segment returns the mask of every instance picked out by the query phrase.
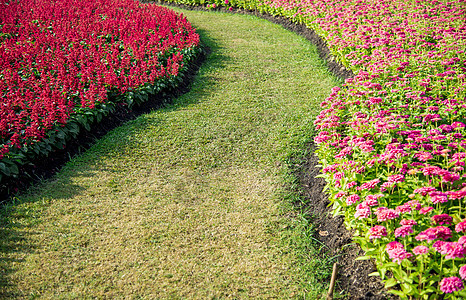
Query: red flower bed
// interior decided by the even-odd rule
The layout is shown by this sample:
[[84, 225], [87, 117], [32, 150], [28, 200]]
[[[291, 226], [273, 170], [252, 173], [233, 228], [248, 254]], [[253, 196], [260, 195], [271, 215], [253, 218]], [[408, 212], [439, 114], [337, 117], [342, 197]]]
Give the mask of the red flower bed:
[[76, 131], [75, 125], [67, 129], [66, 125], [73, 117], [86, 126], [88, 120], [99, 115], [94, 112], [110, 107], [110, 100], [124, 102], [129, 105], [173, 80], [199, 44], [199, 37], [186, 19], [170, 10], [151, 4], [141, 4], [137, 1], [128, 0], [66, 1], [36, 0], [4, 1], [0, 3], [0, 176], [17, 172], [15, 164], [22, 161], [31, 149], [36, 152], [47, 152], [48, 146], [44, 148], [40, 143], [50, 138], [62, 145], [63, 136]]

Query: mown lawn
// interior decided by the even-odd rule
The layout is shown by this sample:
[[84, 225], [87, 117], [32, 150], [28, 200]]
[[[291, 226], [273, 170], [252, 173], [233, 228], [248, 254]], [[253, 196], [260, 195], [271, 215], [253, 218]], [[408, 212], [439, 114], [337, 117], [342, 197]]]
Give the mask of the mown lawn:
[[36, 186], [3, 209], [0, 230], [1, 295], [5, 297], [69, 299], [104, 298], [273, 298], [306, 297], [314, 299], [326, 289], [331, 265], [317, 255], [318, 249], [307, 243], [309, 227], [303, 226], [300, 215], [287, 201], [298, 195], [290, 194], [290, 185], [293, 181], [287, 163], [288, 158], [302, 155], [313, 133], [313, 121], [319, 109], [318, 105], [338, 82], [329, 74], [313, 46], [308, 41], [269, 22], [251, 16], [179, 10], [183, 12], [198, 30], [204, 43], [213, 50], [197, 76], [190, 92], [175, 100], [170, 106], [143, 116], [111, 132], [88, 151], [69, 162], [55, 178]]

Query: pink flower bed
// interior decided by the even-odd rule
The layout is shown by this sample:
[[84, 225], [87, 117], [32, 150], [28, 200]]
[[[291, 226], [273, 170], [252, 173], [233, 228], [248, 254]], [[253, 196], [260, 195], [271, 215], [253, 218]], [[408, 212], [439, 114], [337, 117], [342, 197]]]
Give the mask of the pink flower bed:
[[[464, 22], [466, 11], [461, 1], [442, 2], [436, 1], [335, 1], [314, 1], [311, 10], [305, 4], [300, 10], [312, 16], [310, 24], [320, 29], [336, 58], [355, 72], [356, 76], [347, 80], [343, 86], [334, 88], [329, 97], [321, 104], [322, 110], [315, 123], [318, 133], [314, 140], [319, 146], [317, 153], [321, 159], [323, 176], [327, 181], [335, 212], [344, 214], [347, 226], [355, 231], [355, 238], [366, 252], [368, 257], [376, 260], [380, 276], [385, 279], [387, 288], [398, 285], [400, 289], [392, 292], [404, 297], [410, 296], [419, 299], [446, 293], [449, 298], [465, 297], [460, 267], [465, 266], [466, 240], [464, 235], [466, 183], [464, 167], [466, 159], [465, 119], [466, 97], [466, 26]], [[376, 196], [378, 204], [369, 206], [367, 202]], [[394, 274], [392, 279], [384, 276], [389, 269]]]
[[[379, 275], [384, 279], [387, 288], [398, 286], [392, 292], [405, 298], [422, 299], [453, 298], [466, 298], [463, 281], [466, 277], [466, 216], [465, 212], [466, 180], [465, 164], [466, 160], [466, 6], [464, 0], [445, 1], [429, 0], [402, 1], [398, 0], [269, 0], [245, 1], [229, 0], [228, 5], [284, 16], [306, 25], [323, 37], [335, 59], [357, 74], [335, 89], [321, 105], [322, 109], [315, 123], [317, 134], [315, 138], [322, 167], [322, 175], [328, 183], [327, 187], [335, 214], [344, 214], [347, 227], [355, 231], [355, 239], [366, 252], [365, 258], [375, 259]], [[182, 0], [190, 4], [225, 6], [220, 0]], [[393, 278], [386, 277], [387, 271], [391, 271]]]
[[94, 110], [101, 109], [112, 100], [131, 104], [138, 93], [147, 98], [147, 94], [172, 81], [199, 44], [199, 37], [185, 18], [165, 8], [132, 0], [62, 1], [36, 0], [2, 1], [0, 7], [0, 176], [16, 172], [15, 161], [20, 161], [29, 148], [36, 151], [47, 150], [35, 145], [48, 139], [67, 124], [73, 116], [81, 114], [81, 119], [94, 114]]
[[[335, 214], [345, 214], [346, 226], [354, 231], [356, 240], [366, 252], [365, 258], [374, 259], [387, 288], [399, 287], [392, 293], [417, 299], [465, 298], [464, 281], [466, 277], [466, 220], [464, 199], [466, 195], [466, 22], [466, 8], [463, 0], [448, 1], [303, 0], [261, 0], [257, 1], [217, 0], [174, 0], [185, 4], [204, 5], [212, 9], [223, 6], [246, 8], [288, 17], [313, 29], [324, 38], [335, 58], [357, 75], [336, 88], [321, 105], [323, 109], [315, 121], [317, 150]], [[143, 17], [125, 11], [126, 5], [140, 9], [134, 2], [98, 2], [74, 4], [95, 17], [75, 18], [71, 25], [63, 26], [36, 16], [55, 9], [54, 15], [72, 16], [74, 9], [64, 4], [55, 3], [42, 11], [37, 5], [23, 8], [17, 4], [0, 4], [0, 19], [9, 8], [9, 22], [2, 20], [1, 35], [0, 57], [16, 57], [20, 68], [12, 69], [16, 62], [1, 61], [0, 90], [12, 105], [9, 111], [13, 120], [3, 127], [18, 123], [18, 129], [7, 129], [1, 135], [5, 145], [18, 145], [17, 141], [33, 143], [46, 133], [41, 129], [64, 123], [73, 109], [92, 106], [105, 101], [105, 90], [123, 93], [154, 79], [175, 74], [181, 60], [178, 53], [158, 51], [168, 45], [174, 49], [185, 49], [198, 42], [183, 18], [169, 17], [173, 24], [183, 24], [187, 30], [162, 30], [178, 42], [155, 33], [160, 27], [138, 27]], [[17, 98], [31, 99], [29, 94], [43, 93], [47, 104], [41, 106], [32, 101], [17, 105]], [[100, 29], [90, 31], [100, 33], [73, 40], [80, 33], [72, 31], [81, 26]], [[74, 41], [72, 48], [68, 43], [54, 45], [66, 32], [75, 32], [66, 37]], [[73, 63], [62, 64], [68, 56], [81, 64], [77, 69]], [[152, 38], [156, 40], [143, 47], [138, 41]], [[163, 57], [165, 62], [158, 72], [147, 67], [158, 66]], [[58, 80], [62, 74], [74, 74], [72, 79]], [[42, 49], [40, 59], [35, 58], [33, 49]], [[154, 13], [155, 19], [164, 24], [161, 14]], [[37, 113], [23, 113], [37, 106]], [[174, 38], [182, 32], [188, 34], [184, 38]], [[125, 35], [127, 29], [135, 29], [133, 33]], [[43, 60], [47, 62], [44, 67], [37, 67]], [[23, 6], [34, 1], [21, 1]], [[13, 53], [7, 46], [19, 50]], [[40, 43], [42, 36], [48, 43]], [[387, 278], [388, 270], [394, 275]]]

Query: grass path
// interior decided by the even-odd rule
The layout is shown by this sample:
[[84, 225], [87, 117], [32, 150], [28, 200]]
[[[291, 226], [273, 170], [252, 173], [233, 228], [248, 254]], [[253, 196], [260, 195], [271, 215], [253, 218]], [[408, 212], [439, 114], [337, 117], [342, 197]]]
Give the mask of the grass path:
[[321, 293], [317, 277], [311, 280], [300, 273], [296, 256], [286, 243], [294, 222], [282, 196], [286, 193], [287, 158], [303, 152], [312, 132], [312, 123], [320, 102], [337, 82], [330, 77], [312, 45], [302, 38], [266, 21], [249, 16], [204, 12], [182, 11], [198, 30], [203, 40], [213, 51], [197, 77], [191, 91], [178, 99], [171, 106], [143, 116], [111, 132], [87, 152], [71, 161], [55, 178], [36, 187], [4, 209], [1, 219], [0, 236], [1, 296], [15, 298], [70, 299], [107, 298], [144, 299], [287, 298]]

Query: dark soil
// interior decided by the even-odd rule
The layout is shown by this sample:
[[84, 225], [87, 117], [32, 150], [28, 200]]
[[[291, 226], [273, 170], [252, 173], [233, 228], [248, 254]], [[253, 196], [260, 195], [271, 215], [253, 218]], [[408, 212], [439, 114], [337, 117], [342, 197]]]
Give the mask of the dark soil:
[[[314, 152], [314, 145], [309, 145], [311, 155], [299, 163], [296, 174], [300, 179], [302, 195], [305, 199], [307, 213], [313, 217], [312, 221], [316, 226], [316, 233], [314, 237], [329, 248], [327, 254], [331, 257], [337, 257], [338, 270], [337, 279], [337, 291], [344, 291], [349, 299], [365, 299], [369, 300], [398, 299], [393, 295], [387, 293], [379, 277], [368, 277], [369, 274], [376, 271], [374, 263], [368, 260], [354, 260], [364, 254], [360, 247], [352, 241], [352, 234], [345, 228], [343, 216], [333, 217], [331, 213], [330, 202], [323, 189], [326, 184], [324, 178], [315, 178], [321, 172], [316, 167], [319, 163], [318, 159]], [[325, 41], [312, 30], [303, 25], [294, 23], [286, 18], [260, 14], [258, 16], [280, 25], [306, 38], [318, 48], [321, 59], [325, 60], [330, 71], [337, 77], [344, 79], [354, 76], [353, 72], [347, 69], [336, 61], [329, 51]]]
[[[336, 258], [338, 266], [336, 293], [342, 291], [348, 299], [369, 300], [397, 299], [397, 297], [387, 293], [379, 277], [368, 277], [369, 274], [376, 271], [375, 265], [370, 260], [354, 260], [364, 254], [360, 247], [352, 242], [352, 234], [345, 227], [343, 217], [332, 217], [328, 195], [323, 192], [325, 181], [321, 178], [314, 178], [320, 173], [317, 167], [318, 159], [314, 154], [314, 145], [309, 145], [312, 155], [297, 163], [295, 167], [295, 174], [299, 178], [301, 185], [300, 191], [305, 200], [306, 205], [305, 210], [313, 218], [312, 223], [317, 225], [315, 238], [324, 244], [328, 250], [327, 255]], [[320, 58], [326, 62], [329, 70], [338, 78], [345, 79], [354, 76], [353, 72], [347, 69], [336, 61], [329, 51], [325, 41], [312, 30], [301, 24], [296, 24], [283, 17], [269, 15], [241, 9], [226, 10], [220, 7], [220, 11], [253, 15], [257, 16], [277, 24], [306, 38], [318, 48]], [[163, 4], [194, 10], [203, 10], [206, 8], [181, 5], [170, 3]]]
[[[313, 216], [312, 221], [316, 228], [315, 238], [327, 246], [328, 250], [327, 254], [331, 257], [337, 257], [338, 269], [338, 279], [337, 289], [349, 294], [349, 299], [368, 299], [372, 300], [391, 299], [397, 299], [397, 297], [386, 292], [382, 283], [379, 277], [369, 277], [368, 274], [377, 271], [372, 261], [366, 260], [355, 260], [356, 258], [364, 255], [364, 253], [358, 245], [352, 243], [352, 234], [345, 228], [343, 216], [333, 217], [330, 212], [328, 195], [322, 192], [326, 183], [324, 179], [314, 177], [321, 172], [316, 167], [319, 162], [316, 155], [312, 154], [311, 156], [304, 159], [296, 169], [302, 188], [302, 196], [307, 200], [305, 209], [308, 214]], [[310, 146], [312, 150], [315, 146]]]
[[[354, 260], [364, 254], [360, 247], [352, 242], [352, 234], [345, 228], [343, 216], [333, 217], [329, 205], [328, 195], [323, 192], [326, 181], [322, 178], [315, 178], [321, 172], [316, 167], [319, 163], [318, 159], [313, 150], [315, 145], [309, 145], [311, 155], [299, 163], [296, 174], [300, 179], [302, 195], [305, 199], [307, 213], [313, 217], [312, 222], [317, 226], [315, 238], [328, 247], [327, 255], [331, 257], [337, 257], [338, 270], [337, 279], [337, 290], [342, 291], [351, 299], [366, 299], [370, 300], [397, 299], [394, 295], [387, 293], [379, 277], [368, 277], [369, 274], [376, 271], [374, 263], [368, 260]], [[352, 72], [337, 62], [331, 54], [324, 40], [312, 30], [303, 25], [294, 23], [286, 18], [260, 14], [258, 16], [280, 25], [304, 37], [317, 46], [321, 59], [325, 60], [330, 71], [337, 77], [344, 79], [355, 76]]]
[[[376, 270], [371, 261], [356, 261], [355, 259], [364, 254], [358, 245], [352, 244], [352, 234], [345, 229], [342, 217], [333, 218], [330, 212], [328, 196], [322, 192], [325, 183], [322, 178], [314, 178], [320, 171], [315, 167], [319, 161], [314, 154], [299, 162], [295, 172], [300, 179], [302, 196], [307, 200], [305, 209], [313, 218], [313, 223], [318, 225], [315, 237], [329, 248], [327, 255], [337, 257], [338, 271], [336, 293], [342, 291], [350, 299], [368, 299], [372, 300], [389, 299], [397, 298], [386, 293], [381, 282], [378, 277], [369, 277], [368, 275]], [[10, 191], [22, 191], [35, 182], [52, 177], [71, 158], [89, 148], [100, 138], [111, 130], [140, 115], [161, 107], [171, 99], [189, 91], [192, 80], [206, 56], [205, 50], [184, 74], [182, 84], [176, 89], [165, 91], [152, 97], [149, 101], [130, 110], [122, 106], [117, 112], [100, 123], [94, 125], [90, 132], [82, 132], [77, 139], [67, 144], [66, 148], [55, 152], [47, 158], [42, 159], [33, 166], [24, 167], [21, 171], [23, 175], [19, 178], [9, 183], [8, 190], [0, 190], [0, 200], [8, 199], [14, 194]], [[314, 32], [303, 25], [294, 23], [284, 17], [275, 17], [257, 12], [240, 9], [234, 9], [231, 13], [243, 13], [257, 16], [278, 24], [306, 38], [318, 47], [320, 56], [327, 64], [330, 71], [339, 78], [344, 79], [354, 76], [352, 72], [346, 69], [333, 58], [324, 40]], [[204, 10], [204, 8], [164, 3], [166, 5], [176, 6], [193, 10]], [[230, 12], [221, 7], [224, 12]]]

